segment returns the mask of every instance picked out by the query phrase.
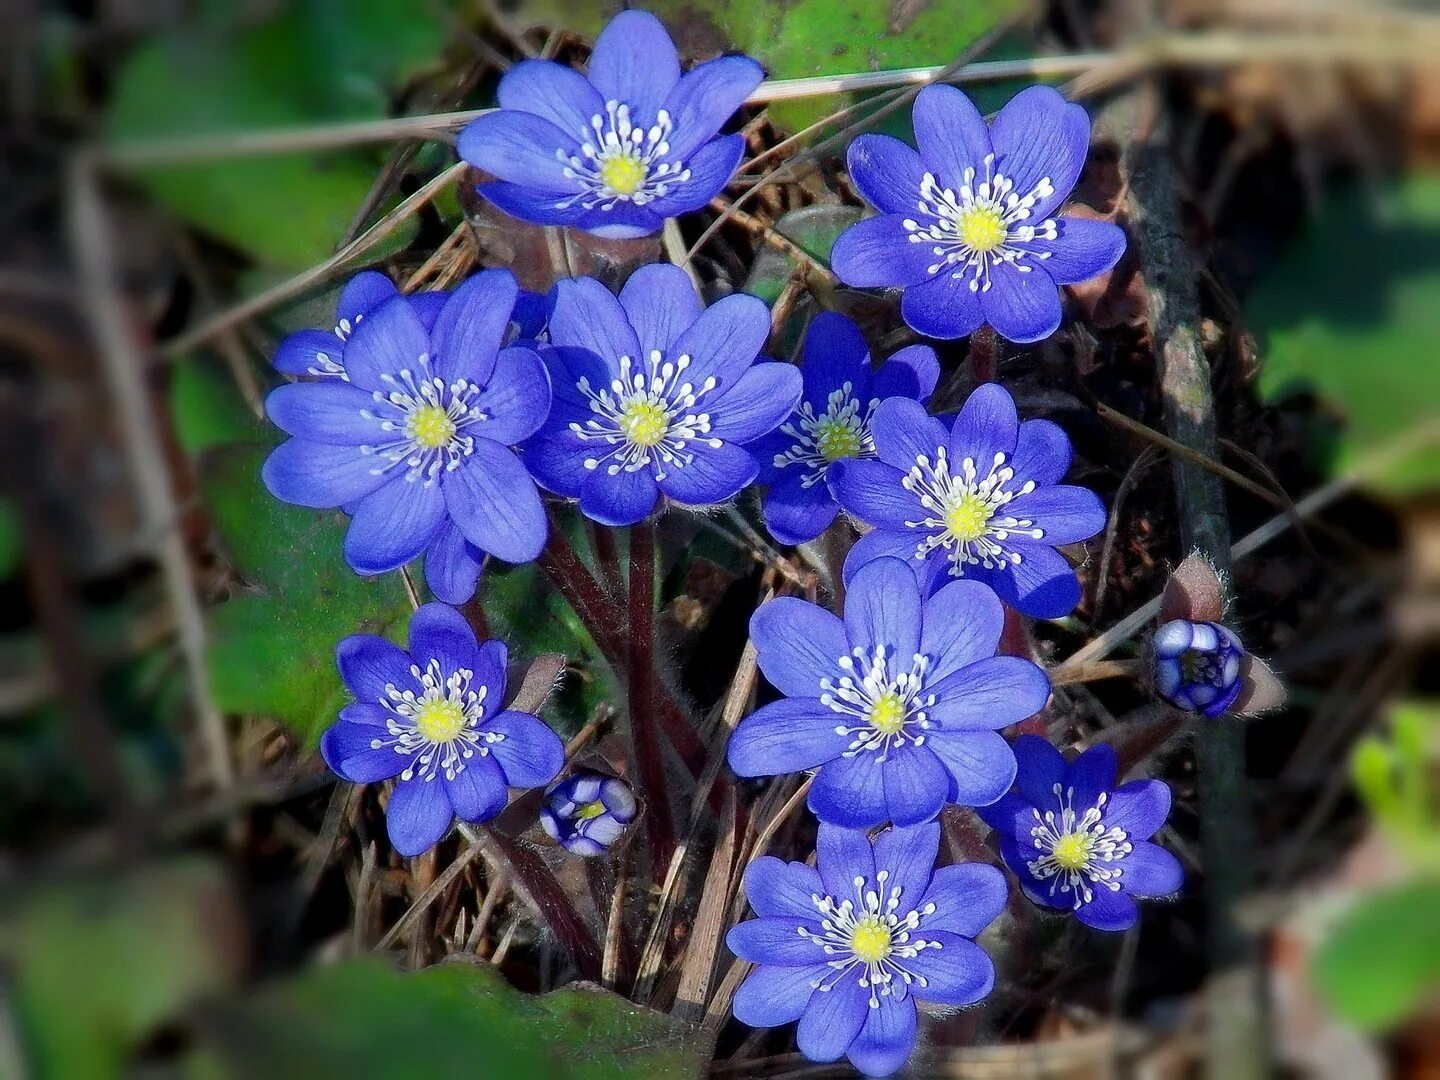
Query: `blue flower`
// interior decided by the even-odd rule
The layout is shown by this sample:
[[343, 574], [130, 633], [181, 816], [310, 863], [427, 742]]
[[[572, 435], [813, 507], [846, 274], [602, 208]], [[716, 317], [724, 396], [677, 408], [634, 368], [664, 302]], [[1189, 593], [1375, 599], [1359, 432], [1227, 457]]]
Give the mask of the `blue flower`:
[[941, 835], [938, 823], [886, 830], [873, 843], [861, 832], [820, 824], [815, 868], [763, 855], [749, 863], [743, 885], [758, 918], [736, 925], [726, 937], [734, 954], [757, 965], [736, 992], [731, 1009], [739, 1020], [754, 1027], [772, 1027], [798, 1020], [797, 1041], [802, 1054], [814, 1062], [832, 1062], [843, 1055], [866, 1076], [887, 1077], [904, 1065], [916, 1045], [917, 1000], [952, 1007], [972, 1005], [989, 995], [994, 983], [994, 964], [974, 940], [1004, 909], [1007, 889], [1003, 873], [991, 865], [965, 863], [934, 869]]
[[320, 747], [327, 764], [342, 778], [357, 783], [372, 783], [398, 776], [387, 807], [388, 831], [394, 848], [407, 857], [422, 853], [444, 837], [454, 817], [478, 823], [496, 816], [507, 805], [507, 787], [530, 788], [550, 783], [564, 762], [564, 747], [559, 737], [534, 715], [502, 708], [506, 687], [507, 648], [497, 640], [478, 644], [473, 630], [454, 609], [433, 602], [422, 607], [411, 617], [408, 652], [376, 635], [354, 635], [343, 640], [335, 650], [341, 677], [357, 702], [341, 709], [338, 721], [323, 734]]
[[1116, 755], [1108, 745], [1097, 744], [1069, 764], [1047, 740], [1028, 735], [1017, 738], [1013, 749], [1019, 765], [1015, 791], [977, 812], [998, 833], [1001, 855], [1028, 897], [1039, 905], [1073, 912], [1079, 921], [1098, 930], [1119, 931], [1133, 926], [1139, 916], [1135, 897], [1167, 897], [1181, 889], [1184, 873], [1172, 853], [1149, 841], [1165, 822], [1171, 803], [1170, 789], [1159, 780], [1138, 780], [1116, 788]]
[[703, 207], [726, 186], [744, 153], [744, 136], [715, 134], [763, 79], [761, 67], [749, 57], [725, 56], [700, 65], [682, 76], [675, 46], [657, 18], [643, 11], [625, 11], [616, 16], [599, 35], [589, 62], [588, 77], [551, 61], [529, 60], [516, 65], [502, 78], [498, 92], [499, 110], [475, 120], [459, 134], [460, 156], [499, 180], [479, 185], [479, 192], [506, 214], [538, 224], [575, 227], [609, 238], [637, 237], [659, 231], [665, 219]]
[[[384, 273], [368, 270], [357, 274], [342, 288], [337, 304], [336, 322], [331, 330], [307, 329], [287, 335], [278, 346], [272, 362], [278, 371], [295, 377], [346, 378], [343, 360], [345, 342], [367, 313], [400, 294], [391, 280]], [[542, 335], [549, 313], [548, 299], [544, 295], [520, 290], [511, 314], [510, 336], [517, 339], [535, 339]], [[451, 294], [445, 290], [410, 294], [407, 298], [428, 333]]]
[[770, 332], [769, 311], [761, 300], [744, 294], [730, 295], [705, 310], [686, 274], [673, 265], [653, 264], [635, 271], [617, 298], [595, 279], [583, 278], [559, 281], [549, 331], [551, 346], [541, 350], [554, 388], [554, 407], [542, 433], [525, 448], [525, 460], [535, 478], [548, 489], [566, 498], [578, 498], [582, 512], [604, 525], [630, 525], [650, 515], [661, 494], [682, 505], [709, 506], [729, 500], [754, 480], [760, 467], [745, 445], [773, 431], [794, 408], [801, 394], [801, 373], [789, 363], [756, 362]]
[[1093, 491], [1059, 483], [1072, 461], [1069, 440], [1058, 426], [1046, 420], [1018, 421], [1012, 397], [998, 384], [985, 384], [971, 394], [949, 430], [914, 401], [890, 400], [877, 407], [872, 424], [878, 460], [840, 460], [830, 470], [830, 487], [841, 507], [874, 528], [852, 548], [843, 569], [847, 581], [867, 562], [884, 555], [906, 559], [929, 593], [950, 577], [972, 578], [989, 584], [1006, 603], [1025, 615], [1053, 619], [1069, 614], [1080, 600], [1080, 584], [1068, 561], [1054, 548], [1083, 541], [1099, 532], [1107, 521], [1103, 506]]
[[512, 447], [540, 428], [549, 412], [550, 392], [546, 371], [533, 349], [516, 346], [502, 349], [518, 290], [510, 272], [493, 270], [475, 275], [447, 298], [428, 331], [409, 298], [392, 298], [364, 315], [344, 345], [345, 377], [278, 387], [266, 401], [271, 421], [292, 436], [266, 460], [262, 475], [271, 493], [284, 501], [315, 508], [342, 507], [353, 517], [343, 545], [347, 561], [360, 574], [377, 574], [398, 568], [426, 551], [426, 578], [436, 596], [456, 604], [473, 593], [484, 552], [509, 562], [533, 561], [543, 547], [547, 525], [539, 494]]
[[1156, 691], [1167, 702], [1185, 711], [1202, 713], [1209, 718], [1219, 716], [1235, 703], [1244, 686], [1243, 662], [1246, 653], [1237, 636], [1220, 623], [1175, 619], [1160, 627], [1154, 638], [1153, 678]]
[[932, 84], [918, 94], [912, 116], [919, 153], [894, 138], [874, 134], [857, 137], [848, 150], [849, 172], [860, 192], [882, 212], [854, 226], [837, 239], [831, 263], [840, 280], [857, 287], [904, 287], [901, 314], [915, 331], [937, 338], [963, 338], [987, 322], [1002, 336], [1016, 342], [1035, 342], [1052, 334], [1062, 321], [1058, 286], [1083, 281], [1114, 267], [1125, 250], [1125, 234], [1112, 223], [1055, 215], [1083, 172], [1091, 128], [1087, 113], [1047, 86], [1031, 87], [1018, 94], [1001, 111], [990, 129], [964, 92], [952, 87]]
[[822, 312], [809, 324], [804, 341], [803, 397], [798, 408], [780, 429], [750, 446], [760, 463], [759, 482], [771, 485], [763, 504], [764, 519], [772, 535], [782, 544], [798, 544], [817, 538], [833, 520], [839, 510], [825, 482], [830, 465], [841, 458], [870, 458], [876, 455], [870, 423], [875, 409], [886, 397], [902, 397], [925, 403], [935, 386], [940, 369], [933, 349], [919, 344], [899, 350], [873, 373], [868, 348], [854, 321], [838, 313]]
[[635, 798], [629, 787], [620, 779], [591, 771], [581, 771], [555, 784], [545, 792], [545, 802], [540, 811], [540, 822], [546, 833], [572, 854], [589, 857], [602, 855], [635, 819], [637, 807]]
[[760, 606], [749, 623], [761, 671], [786, 697], [762, 707], [740, 723], [730, 740], [727, 757], [736, 774], [749, 777], [818, 769], [808, 795], [809, 807], [822, 821], [857, 829], [891, 820], [902, 827], [930, 819], [948, 802], [977, 806], [995, 801], [1009, 789], [1016, 771], [1009, 744], [995, 730], [1031, 717], [1045, 705], [1050, 687], [1044, 671], [1026, 659], [995, 656], [1004, 623], [1004, 609], [989, 587], [971, 581], [954, 582], [923, 602], [915, 576], [898, 559], [878, 559], [856, 574], [847, 594], [843, 621], [819, 606], [796, 598], [780, 598]]

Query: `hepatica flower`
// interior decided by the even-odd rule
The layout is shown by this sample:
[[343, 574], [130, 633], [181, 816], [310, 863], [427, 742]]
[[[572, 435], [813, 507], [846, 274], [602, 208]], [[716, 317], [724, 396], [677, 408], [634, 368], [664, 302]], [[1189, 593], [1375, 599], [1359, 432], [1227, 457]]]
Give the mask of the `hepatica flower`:
[[1102, 502], [1089, 489], [1059, 484], [1071, 461], [1070, 441], [1056, 424], [1042, 420], [1018, 421], [1012, 397], [998, 384], [985, 384], [972, 393], [948, 431], [917, 403], [897, 398], [878, 405], [872, 423], [877, 459], [838, 461], [830, 471], [830, 486], [840, 506], [874, 528], [853, 547], [844, 567], [847, 580], [870, 560], [883, 556], [903, 557], [930, 592], [951, 578], [970, 578], [989, 584], [1008, 605], [1036, 618], [1059, 618], [1071, 612], [1080, 599], [1080, 585], [1068, 561], [1054, 548], [1085, 540], [1103, 529], [1106, 518]]
[[632, 525], [654, 510], [661, 494], [682, 505], [707, 506], [726, 502], [754, 480], [760, 467], [745, 445], [773, 431], [792, 411], [801, 394], [801, 373], [790, 364], [756, 361], [769, 333], [769, 311], [761, 300], [744, 294], [729, 295], [705, 310], [685, 272], [672, 265], [654, 264], [635, 271], [617, 298], [595, 279], [583, 278], [559, 281], [549, 331], [550, 347], [541, 350], [554, 388], [554, 404], [544, 429], [526, 448], [525, 457], [533, 475], [552, 492], [578, 500], [583, 513], [604, 525]]
[[633, 793], [625, 783], [617, 778], [590, 771], [583, 771], [560, 781], [547, 790], [539, 816], [541, 824], [547, 834], [572, 854], [588, 857], [599, 856], [609, 849], [635, 819], [637, 806]]
[[779, 598], [759, 607], [749, 625], [762, 673], [786, 696], [743, 719], [729, 741], [728, 760], [737, 774], [748, 777], [818, 769], [808, 795], [809, 807], [822, 821], [861, 829], [890, 820], [905, 826], [930, 819], [948, 802], [977, 806], [992, 802], [1008, 791], [1016, 770], [1010, 747], [996, 730], [1027, 718], [1043, 708], [1050, 691], [1044, 671], [1026, 659], [995, 656], [1004, 623], [1004, 609], [989, 587], [971, 581], [954, 582], [923, 602], [915, 576], [898, 559], [876, 559], [855, 575], [847, 594], [843, 621], [819, 606], [796, 598]]
[[1139, 916], [1135, 897], [1167, 897], [1181, 889], [1184, 874], [1174, 855], [1149, 840], [1163, 825], [1172, 802], [1169, 788], [1159, 780], [1139, 780], [1115, 788], [1116, 758], [1112, 748], [1097, 744], [1068, 765], [1060, 752], [1044, 739], [1026, 735], [1017, 739], [1013, 748], [1019, 764], [1015, 791], [977, 812], [998, 833], [1001, 855], [1028, 897], [1041, 906], [1073, 912], [1079, 921], [1098, 930], [1117, 931], [1132, 927]]
[[1154, 637], [1153, 675], [1156, 691], [1167, 702], [1185, 711], [1202, 713], [1208, 717], [1220, 716], [1236, 702], [1244, 685], [1242, 669], [1245, 651], [1237, 636], [1218, 622], [1197, 622], [1176, 618], [1160, 627]]
[[677, 51], [660, 21], [645, 11], [625, 11], [616, 16], [599, 35], [585, 76], [552, 61], [527, 60], [511, 68], [498, 85], [499, 110], [475, 120], [459, 134], [460, 156], [499, 180], [479, 185], [478, 191], [506, 214], [538, 224], [577, 227], [604, 237], [633, 237], [655, 233], [667, 218], [702, 207], [726, 185], [744, 153], [744, 136], [715, 134], [763, 79], [761, 67], [749, 57], [729, 56], [708, 61], [682, 76]]
[[477, 642], [474, 632], [454, 609], [434, 603], [421, 607], [411, 619], [408, 651], [374, 635], [354, 635], [340, 642], [336, 654], [342, 679], [356, 700], [323, 735], [320, 746], [325, 760], [340, 777], [361, 784], [397, 778], [387, 809], [388, 832], [395, 849], [407, 857], [420, 854], [444, 837], [454, 817], [470, 822], [488, 821], [506, 807], [508, 787], [529, 788], [549, 783], [563, 764], [564, 748], [558, 736], [536, 716], [503, 708], [506, 685], [507, 648], [499, 641]]
[[455, 603], [472, 594], [484, 552], [513, 563], [534, 560], [543, 546], [547, 527], [538, 491], [511, 447], [540, 428], [549, 410], [550, 393], [546, 371], [532, 348], [503, 347], [519, 291], [509, 271], [486, 271], [474, 276], [445, 300], [429, 330], [409, 298], [391, 298], [365, 314], [348, 336], [343, 353], [344, 377], [280, 386], [266, 401], [271, 421], [292, 436], [267, 458], [262, 475], [272, 494], [285, 501], [314, 508], [342, 507], [353, 516], [343, 548], [348, 562], [360, 574], [391, 571], [426, 551], [426, 577], [436, 595]]
[[1030, 87], [1011, 99], [989, 128], [966, 94], [952, 87], [932, 84], [919, 92], [912, 115], [918, 152], [897, 139], [873, 134], [859, 136], [848, 150], [849, 173], [860, 191], [881, 212], [844, 232], [832, 251], [832, 266], [843, 282], [858, 287], [902, 287], [902, 317], [918, 332], [941, 339], [968, 335], [987, 322], [1002, 336], [1018, 343], [1038, 341], [1056, 331], [1062, 317], [1058, 286], [1086, 280], [1115, 266], [1125, 249], [1124, 231], [1110, 223], [1056, 215], [1084, 169], [1091, 128], [1087, 113], [1047, 86]]
[[[343, 362], [344, 345], [367, 313], [400, 294], [388, 276], [376, 271], [368, 270], [355, 274], [343, 288], [338, 299], [335, 325], [330, 330], [306, 329], [287, 335], [278, 346], [272, 362], [278, 371], [291, 376], [347, 379]], [[533, 339], [542, 335], [548, 316], [548, 299], [543, 295], [519, 290], [512, 311], [508, 338]], [[409, 294], [407, 299], [427, 331], [431, 329], [450, 295], [447, 290]]]
[[809, 324], [803, 344], [803, 395], [799, 406], [779, 429], [750, 447], [760, 463], [759, 482], [770, 486], [762, 507], [767, 527], [780, 543], [797, 544], [817, 538], [833, 520], [839, 510], [825, 482], [832, 463], [842, 459], [875, 457], [871, 424], [876, 407], [887, 397], [902, 397], [925, 403], [934, 389], [940, 370], [934, 350], [921, 344], [901, 349], [873, 372], [868, 348], [855, 323], [843, 315], [824, 311]]
[[734, 926], [726, 938], [730, 950], [756, 966], [736, 993], [731, 1009], [738, 1020], [755, 1027], [772, 1027], [798, 1020], [797, 1043], [808, 1059], [824, 1063], [845, 1056], [866, 1076], [888, 1076], [902, 1067], [916, 1046], [917, 1000], [950, 1007], [975, 1004], [991, 992], [995, 971], [989, 956], [973, 940], [1002, 912], [1007, 894], [1003, 873], [990, 865], [962, 864], [934, 869], [941, 830], [933, 823], [885, 831], [873, 843], [861, 832], [820, 824], [815, 868], [766, 856], [754, 860], [745, 871], [744, 887], [758, 918]]

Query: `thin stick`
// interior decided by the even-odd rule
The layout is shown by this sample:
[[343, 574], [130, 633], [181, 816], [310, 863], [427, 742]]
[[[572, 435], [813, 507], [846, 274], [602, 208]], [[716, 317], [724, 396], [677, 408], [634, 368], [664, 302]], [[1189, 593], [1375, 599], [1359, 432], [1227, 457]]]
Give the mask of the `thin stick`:
[[463, 851], [390, 928], [375, 947], [375, 951], [384, 951], [441, 895], [447, 890], [454, 881], [481, 853], [480, 846], [470, 845]]

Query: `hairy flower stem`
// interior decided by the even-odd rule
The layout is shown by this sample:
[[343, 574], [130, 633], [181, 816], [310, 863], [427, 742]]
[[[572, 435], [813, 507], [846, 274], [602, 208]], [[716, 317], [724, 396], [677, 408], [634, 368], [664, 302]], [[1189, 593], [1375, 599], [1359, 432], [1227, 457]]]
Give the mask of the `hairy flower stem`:
[[668, 866], [675, 843], [673, 818], [667, 789], [662, 747], [655, 724], [656, 714], [654, 654], [654, 579], [655, 537], [653, 521], [647, 520], [631, 527], [629, 545], [629, 622], [630, 644], [628, 656], [629, 729], [640, 788], [646, 803], [646, 833], [653, 867]]
[[624, 588], [620, 562], [613, 531], [609, 528], [592, 522], [589, 527], [603, 584], [612, 597], [618, 599], [623, 596]]

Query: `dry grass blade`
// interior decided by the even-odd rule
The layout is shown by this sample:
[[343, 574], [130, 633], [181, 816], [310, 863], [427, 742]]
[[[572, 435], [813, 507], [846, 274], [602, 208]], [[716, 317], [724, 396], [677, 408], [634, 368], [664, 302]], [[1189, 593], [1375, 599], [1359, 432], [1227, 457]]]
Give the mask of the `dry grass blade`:
[[503, 870], [493, 876], [464, 946], [464, 951], [469, 954], [475, 953], [488, 929], [498, 904], [509, 891], [510, 881], [508, 873]]
[[704, 1011], [716, 955], [724, 931], [733, 861], [736, 847], [736, 807], [734, 786], [726, 787], [725, 802], [721, 817], [722, 830], [706, 876], [700, 905], [688, 937], [673, 1014], [688, 1022], [698, 1022]]
[[470, 845], [446, 868], [389, 929], [375, 947], [375, 951], [383, 951], [396, 941], [413, 922], [428, 909], [433, 902], [446, 891], [458, 876], [482, 853], [478, 846]]

